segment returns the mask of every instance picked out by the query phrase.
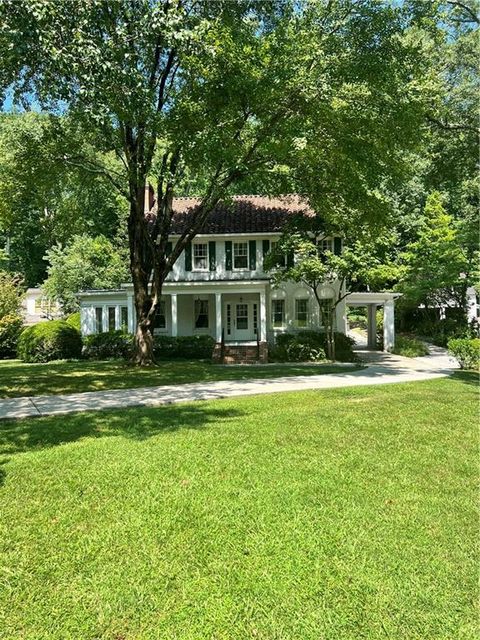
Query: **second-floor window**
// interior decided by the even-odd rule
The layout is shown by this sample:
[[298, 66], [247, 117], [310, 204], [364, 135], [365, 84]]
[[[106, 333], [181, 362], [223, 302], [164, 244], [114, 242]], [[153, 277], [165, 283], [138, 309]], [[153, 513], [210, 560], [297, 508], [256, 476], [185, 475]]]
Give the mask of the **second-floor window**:
[[323, 238], [319, 243], [320, 254], [324, 254], [326, 251], [333, 252], [333, 239], [331, 238]]
[[242, 242], [238, 243], [234, 242], [233, 247], [233, 265], [234, 269], [248, 269], [248, 242]]
[[276, 256], [277, 260], [277, 265], [281, 267], [285, 267], [286, 265], [286, 255], [283, 253], [278, 252], [278, 241], [272, 241], [271, 244], [271, 248], [272, 254]]
[[208, 269], [208, 243], [194, 243], [193, 246], [193, 266], [194, 270], [204, 271]]

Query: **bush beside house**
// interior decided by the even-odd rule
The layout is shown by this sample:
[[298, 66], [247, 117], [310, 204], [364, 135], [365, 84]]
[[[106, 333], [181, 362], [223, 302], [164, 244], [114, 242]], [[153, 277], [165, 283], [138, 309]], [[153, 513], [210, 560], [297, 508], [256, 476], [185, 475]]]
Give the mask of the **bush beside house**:
[[102, 360], [109, 359], [127, 359], [131, 356], [133, 344], [133, 336], [120, 330], [88, 335], [83, 338], [83, 356], [90, 359]]
[[82, 341], [80, 332], [63, 320], [54, 320], [56, 321], [42, 322], [24, 329], [19, 338], [18, 342], [17, 353], [19, 358], [26, 362], [47, 362], [52, 360], [67, 359], [76, 359], [81, 356], [82, 348]]
[[449, 340], [448, 345], [448, 350], [451, 355], [456, 358], [459, 364], [462, 369], [480, 369], [480, 338], [459, 338]]
[[13, 358], [16, 354], [18, 341], [23, 325], [23, 319], [18, 314], [8, 314], [0, 318], [0, 359]]
[[[269, 350], [269, 360], [282, 362], [319, 361], [326, 360], [326, 337], [325, 333], [316, 331], [303, 331], [295, 334], [291, 333], [286, 333], [278, 335], [276, 339], [276, 345]], [[353, 339], [341, 333], [335, 333], [335, 351], [337, 360], [343, 362], [352, 362], [357, 359], [353, 351], [353, 347], [355, 343]]]

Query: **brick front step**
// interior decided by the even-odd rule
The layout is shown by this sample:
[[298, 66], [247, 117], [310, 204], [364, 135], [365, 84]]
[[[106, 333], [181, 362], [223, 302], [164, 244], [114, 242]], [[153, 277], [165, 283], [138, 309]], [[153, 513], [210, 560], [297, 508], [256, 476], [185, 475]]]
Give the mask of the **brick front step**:
[[266, 342], [261, 342], [258, 346], [254, 345], [230, 345], [226, 344], [222, 346], [221, 342], [216, 344], [213, 351], [212, 358], [214, 362], [222, 364], [245, 364], [266, 363], [268, 360], [268, 346]]

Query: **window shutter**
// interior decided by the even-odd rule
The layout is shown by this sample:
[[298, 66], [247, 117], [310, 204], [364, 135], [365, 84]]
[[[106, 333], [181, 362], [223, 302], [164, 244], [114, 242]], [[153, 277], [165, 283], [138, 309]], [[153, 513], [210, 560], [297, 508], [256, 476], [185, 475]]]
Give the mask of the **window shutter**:
[[340, 255], [342, 252], [342, 239], [339, 237], [334, 237], [334, 254], [336, 255]]
[[262, 242], [263, 252], [264, 268], [265, 270], [265, 259], [270, 250], [270, 240], [268, 239], [264, 239]]
[[191, 242], [188, 242], [185, 247], [185, 271], [191, 271], [192, 269], [192, 251]]
[[226, 268], [227, 272], [232, 270], [232, 241], [226, 241], [225, 244]]
[[172, 252], [172, 250], [173, 246], [171, 241], [168, 241], [166, 244], [166, 251], [165, 249], [166, 257], [168, 257]]
[[287, 268], [290, 268], [294, 266], [294, 253], [293, 251], [289, 251], [287, 254]]
[[255, 240], [251, 240], [250, 242], [249, 240], [249, 267], [251, 271], [255, 271], [256, 269], [256, 242]]
[[215, 271], [216, 269], [216, 243], [215, 241], [211, 241], [207, 244], [209, 244], [209, 270], [211, 271]]

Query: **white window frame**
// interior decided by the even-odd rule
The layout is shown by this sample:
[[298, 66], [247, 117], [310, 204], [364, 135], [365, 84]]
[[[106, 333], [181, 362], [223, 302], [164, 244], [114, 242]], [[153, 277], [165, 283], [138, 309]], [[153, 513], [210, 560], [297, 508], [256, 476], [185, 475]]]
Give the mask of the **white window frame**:
[[[285, 253], [282, 254], [282, 260], [280, 261], [278, 266], [282, 267], [286, 267], [287, 261], [287, 257]], [[274, 254], [279, 241], [277, 240], [272, 240], [271, 243], [271, 250], [272, 254]]]
[[[249, 241], [241, 242], [235, 242], [234, 240], [232, 251], [232, 266], [234, 271], [245, 271], [249, 270]], [[246, 267], [238, 267], [235, 265], [236, 257], [235, 247], [243, 244], [246, 248], [246, 254], [242, 254], [242, 255], [237, 257], [242, 257], [246, 256]]]
[[[95, 324], [95, 333], [97, 334], [102, 333], [104, 332], [103, 319], [103, 306], [95, 306], [94, 308]], [[98, 309], [100, 312], [100, 314], [97, 313]], [[99, 320], [98, 315], [100, 315], [100, 319]]]
[[[192, 243], [192, 270], [199, 272], [205, 272], [209, 270], [209, 246], [208, 242], [201, 242], [200, 241]], [[205, 256], [195, 256], [196, 248], [201, 246], [205, 247], [206, 251]], [[197, 267], [195, 261], [197, 257], [201, 259], [205, 258], [206, 263], [206, 267]]]
[[[309, 302], [309, 298], [305, 297], [300, 297], [295, 299], [295, 325], [299, 328], [304, 328], [309, 326], [310, 316]], [[304, 320], [300, 321], [298, 317], [299, 313], [298, 306], [297, 306], [299, 302], [305, 302], [306, 306], [305, 312], [306, 316], [305, 320], [305, 324], [299, 324]]]
[[329, 237], [326, 237], [321, 239], [319, 244], [320, 246], [320, 253], [323, 255], [327, 251], [333, 253], [334, 248], [333, 243], [333, 238]]
[[[275, 298], [271, 300], [271, 321], [273, 329], [280, 329], [286, 327], [286, 306], [284, 298]], [[280, 324], [276, 324], [275, 317], [275, 307], [276, 303], [281, 303], [282, 307], [282, 318]]]

